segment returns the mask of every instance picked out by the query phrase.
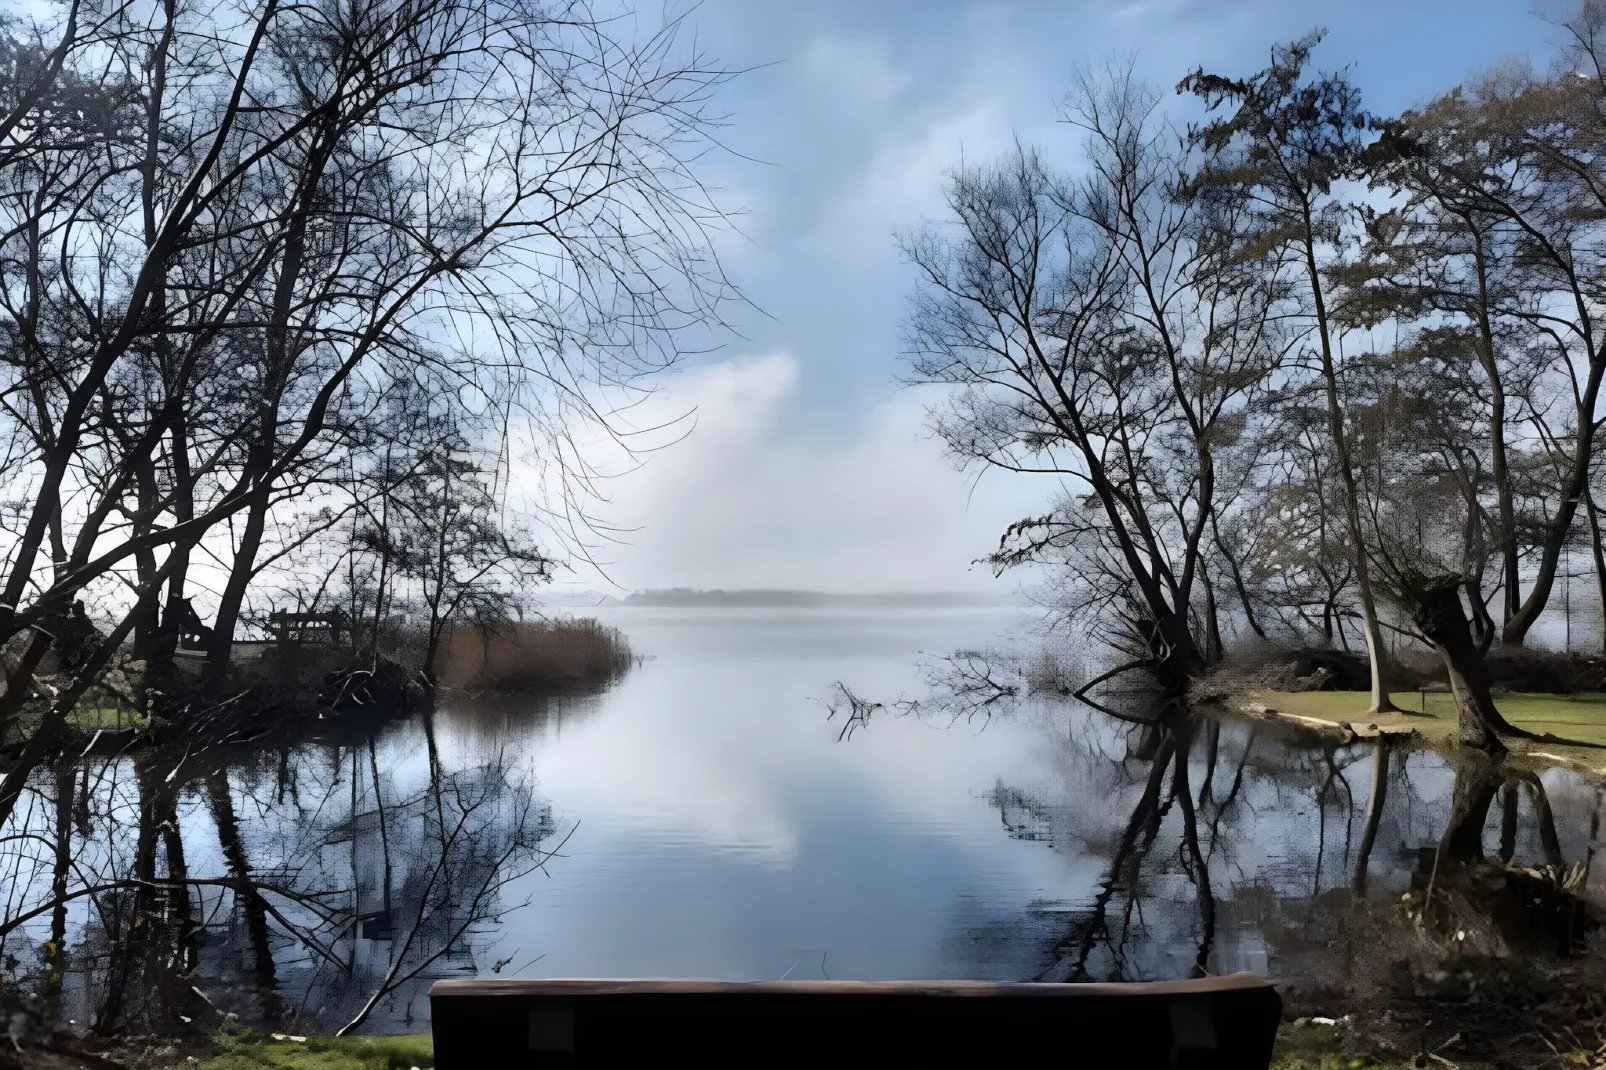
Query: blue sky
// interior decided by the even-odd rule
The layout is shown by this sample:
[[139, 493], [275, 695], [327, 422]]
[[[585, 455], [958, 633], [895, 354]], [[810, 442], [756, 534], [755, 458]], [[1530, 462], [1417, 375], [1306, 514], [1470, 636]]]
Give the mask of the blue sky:
[[598, 552], [606, 577], [581, 564], [560, 587], [795, 586], [842, 590], [985, 589], [1018, 585], [1024, 576], [997, 581], [970, 562], [988, 550], [1006, 523], [1040, 510], [1054, 488], [1040, 479], [955, 472], [923, 430], [923, 397], [897, 387], [901, 326], [912, 279], [895, 251], [893, 233], [938, 213], [944, 169], [1004, 152], [1015, 138], [1044, 146], [1056, 163], [1075, 165], [1077, 141], [1055, 118], [1074, 66], [1132, 52], [1140, 74], [1167, 91], [1194, 66], [1240, 74], [1263, 67], [1269, 46], [1325, 26], [1331, 33], [1317, 55], [1325, 68], [1350, 64], [1372, 111], [1395, 112], [1463, 81], [1469, 72], [1511, 55], [1547, 64], [1563, 32], [1547, 21], [1571, 10], [1555, 0], [1360, 0], [1332, 4], [1285, 0], [1132, 0], [1126, 3], [934, 0], [705, 0], [688, 14], [698, 43], [731, 67], [752, 68], [726, 87], [718, 104], [731, 115], [723, 137], [741, 156], [713, 161], [709, 177], [743, 213], [722, 247], [728, 269], [757, 307], [734, 310], [720, 349], [667, 378], [651, 412], [697, 411], [692, 434], [607, 484], [599, 515], [633, 532]]

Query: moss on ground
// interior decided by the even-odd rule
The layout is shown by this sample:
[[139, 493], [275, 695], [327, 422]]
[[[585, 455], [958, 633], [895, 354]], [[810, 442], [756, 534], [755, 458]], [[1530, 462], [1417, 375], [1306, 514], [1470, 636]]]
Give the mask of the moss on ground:
[[1410, 1065], [1409, 1059], [1392, 1063], [1381, 1061], [1357, 1043], [1357, 1038], [1346, 1028], [1313, 1022], [1309, 1019], [1301, 1018], [1291, 1022], [1284, 1021], [1279, 1028], [1270, 1070], [1392, 1070]]
[[199, 1070], [407, 1070], [414, 1067], [425, 1070], [434, 1066], [432, 1036], [425, 1034], [384, 1037], [343, 1037], [309, 1036], [304, 1041], [276, 1040], [270, 1036], [221, 1034], [214, 1038], [217, 1052], [198, 1061]]
[[1397, 1070], [1401, 1070], [1412, 1065], [1409, 1061], [1390, 1063], [1380, 1063], [1367, 1056], [1352, 1056], [1333, 1053], [1314, 1055], [1284, 1053], [1274, 1057], [1269, 1070]]
[[[1518, 728], [1598, 746], [1574, 747], [1541, 741], [1507, 740], [1514, 758], [1538, 765], [1568, 765], [1606, 778], [1606, 745], [1606, 693], [1559, 694], [1513, 693], [1495, 694], [1496, 707]], [[1319, 691], [1315, 692], [1251, 692], [1229, 706], [1252, 712], [1260, 707], [1284, 714], [1355, 726], [1407, 727], [1419, 734], [1424, 742], [1438, 749], [1452, 749], [1456, 743], [1457, 721], [1453, 696], [1447, 693], [1399, 692], [1393, 697], [1407, 711], [1384, 714], [1367, 714], [1369, 693], [1356, 691]]]

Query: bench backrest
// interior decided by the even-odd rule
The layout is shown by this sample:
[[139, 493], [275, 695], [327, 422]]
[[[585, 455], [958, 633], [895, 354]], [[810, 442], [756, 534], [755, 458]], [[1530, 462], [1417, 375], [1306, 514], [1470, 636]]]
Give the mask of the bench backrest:
[[277, 611], [271, 615], [276, 640], [280, 643], [318, 644], [323, 643], [338, 644], [347, 625], [346, 616], [343, 612], [325, 613], [293, 613], [285, 611]]
[[437, 982], [430, 990], [436, 1069], [653, 1065], [673, 1055], [697, 1066], [805, 1065], [804, 1059], [824, 1067], [872, 1065], [958, 1066], [1025, 1058], [1051, 1060], [1055, 1066], [1126, 1067], [1135, 1070], [1262, 1070], [1269, 1066], [1282, 1003], [1272, 986], [1248, 973], [1189, 981], [1124, 984], [992, 984], [973, 982], [780, 982], [751, 984], [671, 981], [451, 980]]

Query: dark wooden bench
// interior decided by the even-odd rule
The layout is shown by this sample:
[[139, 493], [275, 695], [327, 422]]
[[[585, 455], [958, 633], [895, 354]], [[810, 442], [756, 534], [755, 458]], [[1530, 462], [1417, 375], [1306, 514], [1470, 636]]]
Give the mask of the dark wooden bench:
[[1426, 698], [1428, 694], [1453, 694], [1452, 688], [1448, 684], [1432, 683], [1425, 683], [1417, 688], [1420, 698], [1420, 708], [1421, 712], [1426, 712]]
[[675, 981], [522, 980], [444, 980], [430, 989], [436, 1070], [652, 1065], [727, 1066], [942, 1066], [1007, 1065], [1023, 1057], [1062, 1067], [1118, 1067], [1142, 1070], [1262, 1070], [1269, 1066], [1282, 1000], [1270, 985], [1249, 973], [1197, 980], [1124, 984], [994, 984], [975, 982], [797, 982], [727, 983]]

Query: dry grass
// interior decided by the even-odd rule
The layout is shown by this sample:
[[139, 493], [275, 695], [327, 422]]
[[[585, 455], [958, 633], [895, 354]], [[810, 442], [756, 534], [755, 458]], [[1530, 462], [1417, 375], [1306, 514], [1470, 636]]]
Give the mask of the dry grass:
[[542, 622], [511, 624], [488, 635], [477, 629], [457, 629], [445, 640], [438, 656], [438, 677], [440, 686], [492, 690], [515, 690], [557, 688], [611, 679], [629, 668], [632, 656], [626, 637], [618, 630], [594, 620], [561, 618]]

